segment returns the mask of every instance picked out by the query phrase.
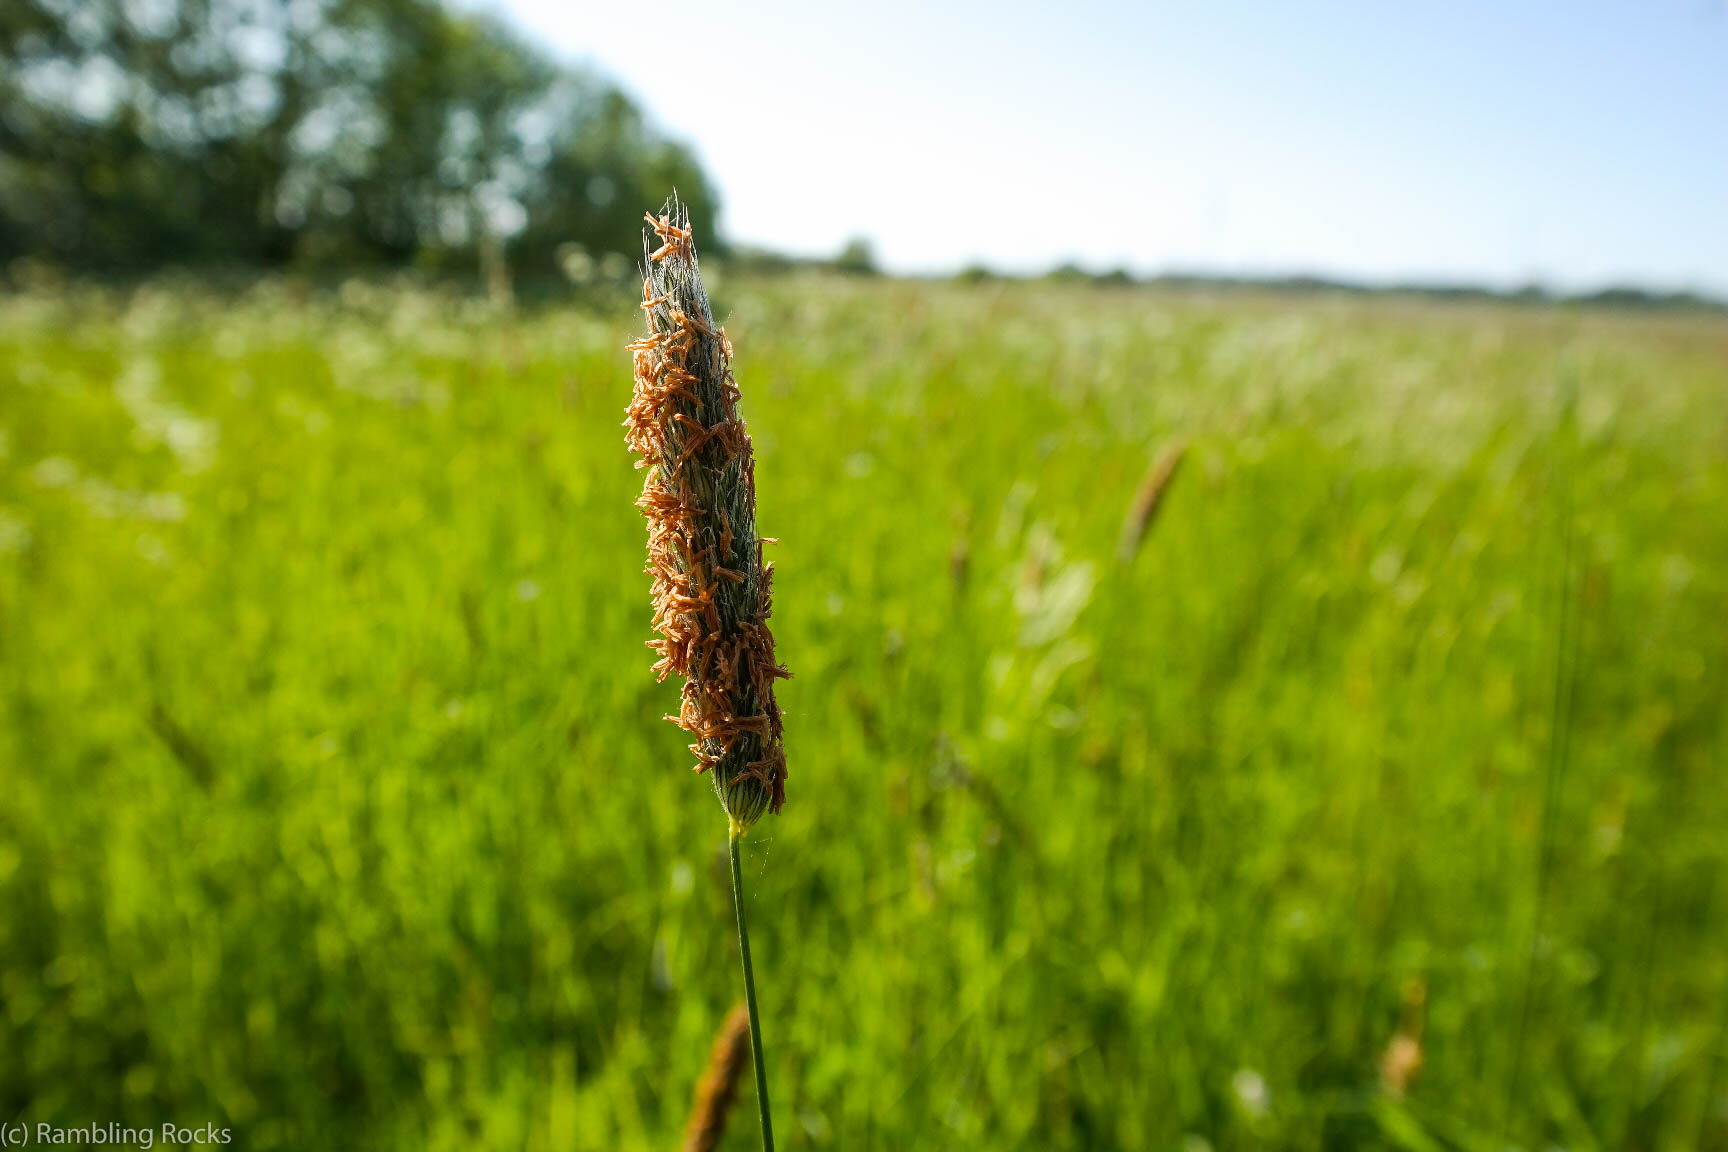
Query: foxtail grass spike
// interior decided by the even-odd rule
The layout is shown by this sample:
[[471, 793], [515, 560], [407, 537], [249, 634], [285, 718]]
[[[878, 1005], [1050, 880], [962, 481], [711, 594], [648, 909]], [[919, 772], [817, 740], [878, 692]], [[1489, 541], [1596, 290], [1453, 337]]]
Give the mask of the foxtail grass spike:
[[1118, 560], [1125, 565], [1134, 560], [1146, 535], [1156, 518], [1170, 484], [1183, 460], [1186, 452], [1186, 442], [1177, 441], [1167, 446], [1143, 478], [1124, 521], [1118, 547]]
[[766, 562], [756, 524], [756, 497], [752, 443], [738, 411], [739, 390], [731, 371], [732, 346], [714, 320], [700, 274], [687, 210], [674, 194], [644, 232], [644, 308], [649, 332], [633, 344], [635, 384], [625, 423], [628, 443], [647, 472], [639, 505], [648, 522], [648, 572], [652, 578], [657, 675], [663, 680], [674, 672], [685, 677], [679, 715], [668, 717], [695, 736], [696, 772], [712, 771], [715, 789], [736, 833], [783, 806], [786, 765], [774, 681], [790, 674], [777, 663], [770, 627], [772, 565]]

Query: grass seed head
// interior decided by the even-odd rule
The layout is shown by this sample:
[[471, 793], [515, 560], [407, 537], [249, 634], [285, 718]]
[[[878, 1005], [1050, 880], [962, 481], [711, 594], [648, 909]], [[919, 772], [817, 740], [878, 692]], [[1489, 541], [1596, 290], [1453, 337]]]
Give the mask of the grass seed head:
[[770, 616], [772, 565], [766, 562], [757, 528], [752, 444], [738, 410], [739, 390], [731, 371], [732, 346], [714, 320], [698, 267], [687, 211], [673, 195], [644, 234], [644, 302], [649, 331], [630, 346], [634, 359], [634, 394], [625, 419], [626, 439], [647, 474], [638, 504], [648, 522], [648, 572], [652, 578], [657, 676], [684, 676], [680, 711], [670, 718], [695, 736], [696, 771], [712, 771], [716, 793], [733, 824], [742, 831], [767, 811], [778, 812], [784, 800], [785, 760], [774, 681], [790, 674], [776, 662]]
[[736, 1096], [749, 1054], [749, 1018], [745, 1005], [739, 1004], [728, 1013], [711, 1049], [708, 1064], [698, 1083], [682, 1146], [684, 1152], [714, 1152], [719, 1146], [724, 1133], [730, 1108]]
[[1186, 443], [1179, 440], [1167, 446], [1143, 478], [1123, 524], [1118, 549], [1118, 559], [1125, 564], [1134, 560], [1143, 540], [1156, 518], [1167, 491], [1186, 453]]

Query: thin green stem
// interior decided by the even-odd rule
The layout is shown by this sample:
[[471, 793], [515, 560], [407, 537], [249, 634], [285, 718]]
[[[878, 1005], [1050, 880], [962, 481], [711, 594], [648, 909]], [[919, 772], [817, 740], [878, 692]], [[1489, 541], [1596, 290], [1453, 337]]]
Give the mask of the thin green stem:
[[729, 851], [739, 940], [750, 1030], [750, 1038], [757, 1093], [757, 1098], [764, 1152], [773, 1152], [774, 1148], [765, 1068], [760, 1033], [759, 1017], [749, 939], [747, 931], [740, 862], [739, 842], [743, 832], [734, 824], [729, 835]]

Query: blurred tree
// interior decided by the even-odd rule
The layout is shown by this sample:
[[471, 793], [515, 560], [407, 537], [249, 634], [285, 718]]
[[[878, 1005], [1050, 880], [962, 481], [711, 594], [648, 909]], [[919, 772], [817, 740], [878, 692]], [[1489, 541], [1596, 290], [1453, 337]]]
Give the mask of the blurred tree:
[[855, 237], [846, 242], [835, 259], [834, 266], [838, 272], [856, 275], [875, 275], [879, 273], [873, 246], [867, 238]]
[[[567, 74], [554, 84], [529, 119], [530, 147], [539, 161], [528, 170], [523, 199], [535, 206], [520, 237], [519, 246], [537, 253], [551, 253], [560, 241], [575, 237], [593, 251], [625, 251], [639, 257], [643, 205], [658, 207], [673, 188], [689, 208], [696, 235], [715, 237], [715, 195], [693, 156], [683, 147], [660, 137], [648, 126], [639, 110], [621, 93], [590, 78]], [[568, 228], [568, 220], [587, 221], [588, 231], [578, 236]], [[706, 250], [720, 255], [724, 249], [711, 239]]]
[[420, 263], [436, 267], [509, 251], [534, 270], [551, 270], [559, 243], [578, 242], [591, 252], [637, 252], [641, 207], [655, 205], [676, 185], [704, 235], [713, 236], [714, 194], [690, 152], [656, 134], [621, 92], [593, 77], [562, 67], [491, 19], [454, 12], [432, 0], [12, 0], [0, 7], [0, 260], [31, 253], [80, 267], [146, 268], [167, 263]]

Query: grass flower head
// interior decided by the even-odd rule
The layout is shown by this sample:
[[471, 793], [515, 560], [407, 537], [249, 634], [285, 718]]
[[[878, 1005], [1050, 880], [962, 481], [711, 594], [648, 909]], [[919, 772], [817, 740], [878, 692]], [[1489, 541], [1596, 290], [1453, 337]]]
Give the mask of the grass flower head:
[[648, 572], [652, 578], [657, 675], [685, 677], [678, 716], [668, 717], [698, 738], [691, 746], [699, 772], [712, 770], [717, 794], [734, 827], [740, 831], [783, 804], [786, 766], [774, 681], [790, 675], [776, 660], [770, 627], [772, 565], [765, 562], [756, 524], [756, 495], [752, 444], [738, 410], [740, 392], [731, 371], [732, 347], [715, 320], [701, 279], [687, 211], [673, 196], [645, 234], [644, 302], [649, 332], [630, 346], [634, 356], [634, 392], [625, 423], [628, 442], [647, 474], [638, 504], [648, 522]]

